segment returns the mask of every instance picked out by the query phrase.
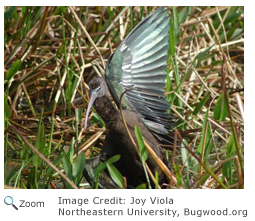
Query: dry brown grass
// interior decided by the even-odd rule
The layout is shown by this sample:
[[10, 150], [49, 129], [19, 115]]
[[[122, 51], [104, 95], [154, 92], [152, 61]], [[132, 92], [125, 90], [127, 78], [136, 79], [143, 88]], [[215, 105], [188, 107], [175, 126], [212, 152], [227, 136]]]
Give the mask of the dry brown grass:
[[[87, 83], [96, 75], [103, 77], [107, 58], [124, 38], [141, 19], [157, 7], [61, 7], [10, 7], [5, 9], [5, 43], [4, 47], [5, 101], [5, 164], [6, 184], [24, 188], [48, 188], [54, 186], [54, 182], [59, 183], [59, 175], [50, 170], [46, 163], [36, 163], [34, 154], [24, 140], [14, 131], [13, 126], [50, 161], [59, 168], [63, 168], [63, 161], [58, 156], [64, 157], [64, 151], [72, 147], [74, 151], [74, 158], [77, 149], [85, 151], [87, 157], [99, 152], [104, 140], [106, 130], [100, 120], [95, 114], [91, 113], [91, 125], [86, 132], [83, 128], [83, 123], [88, 97], [88, 88]], [[176, 166], [174, 172], [179, 180], [178, 188], [221, 188], [212, 176], [208, 176], [203, 164], [207, 165], [228, 188], [243, 188], [243, 179], [244, 95], [244, 33], [243, 29], [244, 15], [242, 7], [168, 7], [175, 24], [175, 55], [169, 57], [169, 68], [173, 91], [167, 91], [166, 95], [177, 98], [172, 102], [171, 112], [178, 117], [178, 129], [186, 141], [186, 145], [180, 144], [184, 149], [173, 152], [166, 147], [167, 152]], [[220, 122], [214, 118], [214, 111], [219, 95], [229, 93], [228, 107], [231, 111], [229, 115]], [[205, 143], [201, 144], [202, 148], [202, 154], [196, 153], [203, 136], [208, 136], [208, 132], [202, 131], [202, 126], [208, 110], [207, 126], [210, 133], [210, 150], [207, 154]], [[230, 162], [231, 178], [222, 173], [222, 166], [224, 162]], [[235, 149], [240, 150], [229, 153], [226, 149], [229, 145], [233, 135]], [[193, 112], [205, 96], [209, 97], [196, 113]], [[173, 14], [174, 9], [179, 16], [179, 24]], [[187, 146], [192, 150], [192, 154], [186, 150]], [[197, 162], [195, 156], [202, 161]]]

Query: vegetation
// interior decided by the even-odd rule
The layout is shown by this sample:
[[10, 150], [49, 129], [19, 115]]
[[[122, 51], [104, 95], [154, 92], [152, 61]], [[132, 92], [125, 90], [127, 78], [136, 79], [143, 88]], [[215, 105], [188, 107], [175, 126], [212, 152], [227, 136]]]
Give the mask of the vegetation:
[[[4, 118], [5, 125], [4, 138], [4, 166], [6, 187], [23, 188], [88, 188], [88, 182], [81, 176], [85, 159], [92, 157], [100, 152], [106, 131], [104, 124], [95, 112], [90, 115], [90, 127], [85, 131], [83, 127], [86, 107], [88, 100], [88, 81], [96, 75], [103, 76], [107, 58], [139, 21], [157, 8], [155, 7], [10, 7], [5, 7], [4, 22]], [[170, 43], [166, 97], [171, 107], [170, 114], [175, 115], [177, 120], [177, 127], [173, 128], [172, 135], [176, 141], [174, 145], [164, 147], [168, 157], [171, 172], [177, 183], [171, 182], [168, 188], [244, 188], [244, 17], [244, 7], [222, 7], [169, 7], [171, 18]], [[97, 179], [103, 169], [108, 169], [118, 185], [125, 188], [124, 180], [113, 165], [119, 157], [115, 157], [112, 161], [106, 162], [97, 171]], [[146, 154], [139, 128], [136, 128], [138, 136], [142, 162], [146, 162]], [[138, 188], [144, 188], [143, 184]]]

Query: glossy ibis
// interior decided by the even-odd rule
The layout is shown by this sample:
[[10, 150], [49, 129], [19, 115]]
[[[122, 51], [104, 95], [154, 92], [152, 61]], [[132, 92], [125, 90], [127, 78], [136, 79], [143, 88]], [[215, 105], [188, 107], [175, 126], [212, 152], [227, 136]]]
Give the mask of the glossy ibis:
[[[160, 8], [140, 22], [118, 47], [114, 53], [108, 58], [105, 79], [100, 77], [92, 80], [89, 84], [90, 90], [90, 99], [87, 110], [85, 121], [85, 129], [87, 126], [88, 117], [92, 104], [100, 116], [104, 121], [108, 130], [101, 153], [94, 159], [87, 161], [84, 171], [84, 175], [89, 181], [91, 172], [99, 163], [108, 158], [117, 154], [121, 155], [120, 160], [114, 164], [121, 174], [126, 177], [128, 185], [133, 187], [146, 182], [146, 178], [141, 161], [126, 131], [119, 110], [111, 103], [110, 92], [115, 102], [119, 107], [119, 100], [121, 95], [125, 90], [129, 89], [122, 98], [123, 113], [132, 136], [135, 139], [134, 125], [138, 125], [146, 142], [152, 147], [154, 151], [161, 160], [166, 163], [165, 154], [160, 145], [161, 142], [171, 142], [171, 138], [166, 134], [174, 126], [174, 120], [167, 112], [169, 105], [165, 100], [164, 91], [169, 45], [169, 37], [170, 19], [168, 15], [168, 10], [164, 10], [164, 6]], [[146, 162], [153, 173], [158, 172], [159, 176], [159, 183], [162, 184], [165, 180], [164, 174], [150, 155]], [[106, 176], [99, 181], [107, 188], [115, 188], [114, 186], [105, 184], [109, 177]]]

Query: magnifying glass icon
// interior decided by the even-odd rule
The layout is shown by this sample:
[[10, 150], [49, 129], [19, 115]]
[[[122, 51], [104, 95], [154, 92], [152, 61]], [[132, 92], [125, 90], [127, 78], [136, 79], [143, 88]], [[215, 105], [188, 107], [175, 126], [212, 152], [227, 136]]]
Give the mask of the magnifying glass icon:
[[8, 205], [12, 205], [17, 211], [18, 209], [13, 203], [13, 198], [10, 196], [6, 196], [4, 200], [5, 204]]

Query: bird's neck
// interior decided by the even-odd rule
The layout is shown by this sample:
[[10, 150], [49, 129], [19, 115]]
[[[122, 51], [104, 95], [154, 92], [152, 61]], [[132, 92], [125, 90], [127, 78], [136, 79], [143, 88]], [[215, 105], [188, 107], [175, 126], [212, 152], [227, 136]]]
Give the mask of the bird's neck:
[[112, 102], [108, 96], [104, 96], [96, 99], [94, 103], [94, 106], [96, 110], [99, 115], [104, 121], [106, 125], [106, 127], [110, 130], [114, 129], [121, 119], [119, 110], [114, 107], [112, 103]]

